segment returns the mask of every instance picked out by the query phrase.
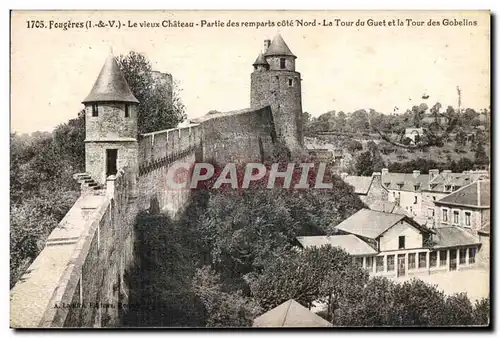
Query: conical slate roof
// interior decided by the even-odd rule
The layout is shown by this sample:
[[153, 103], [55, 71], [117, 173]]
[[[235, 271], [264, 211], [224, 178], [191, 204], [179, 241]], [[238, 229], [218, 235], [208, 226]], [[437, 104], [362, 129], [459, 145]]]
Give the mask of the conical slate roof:
[[106, 60], [94, 85], [90, 93], [82, 103], [110, 101], [117, 102], [125, 102], [140, 103], [133, 94], [118, 65], [113, 55], [110, 55]]
[[291, 51], [283, 39], [280, 34], [277, 34], [272, 41], [271, 44], [267, 50], [265, 54], [267, 56], [289, 56], [296, 57]]
[[259, 65], [269, 65], [265, 59], [264, 55], [262, 54], [264, 53], [260, 53], [259, 55], [253, 64], [254, 66]]

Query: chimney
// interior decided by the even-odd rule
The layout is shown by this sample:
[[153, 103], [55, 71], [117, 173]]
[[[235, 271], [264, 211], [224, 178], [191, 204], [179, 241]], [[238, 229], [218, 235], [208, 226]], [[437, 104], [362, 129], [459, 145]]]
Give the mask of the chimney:
[[439, 169], [430, 169], [429, 172], [429, 181], [431, 181], [436, 177], [439, 175]]
[[387, 168], [383, 168], [381, 171], [381, 175], [383, 176], [389, 173], [389, 169]]
[[444, 178], [446, 183], [448, 183], [450, 178], [449, 175], [450, 174], [453, 172], [450, 170], [444, 170], [443, 169], [442, 174]]
[[344, 172], [340, 173], [340, 176], [343, 181], [348, 175], [348, 174], [349, 173]]
[[416, 178], [420, 175], [420, 170], [413, 170], [413, 177]]
[[271, 40], [267, 39], [265, 40], [264, 41], [264, 45], [263, 54], [265, 54], [270, 46], [271, 42]]

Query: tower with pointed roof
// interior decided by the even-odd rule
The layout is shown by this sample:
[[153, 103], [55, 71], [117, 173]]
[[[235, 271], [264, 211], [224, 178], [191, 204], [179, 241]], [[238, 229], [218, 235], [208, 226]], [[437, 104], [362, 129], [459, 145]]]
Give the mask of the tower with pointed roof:
[[271, 40], [264, 40], [264, 50], [259, 55], [253, 64], [254, 70], [251, 75], [251, 107], [256, 108], [269, 105], [272, 110], [274, 123], [278, 138], [283, 143], [288, 147], [290, 151], [295, 152], [302, 148], [303, 144], [302, 125], [301, 120], [302, 116], [301, 89], [301, 76], [299, 72], [295, 71], [295, 65], [296, 57], [291, 51], [279, 33]]
[[99, 184], [104, 185], [108, 176], [118, 173], [116, 172], [125, 166], [130, 167], [135, 173], [137, 169], [138, 146], [137, 139], [137, 106], [139, 102], [133, 94], [119, 67], [113, 55], [109, 55], [104, 64], [98, 76], [90, 93], [82, 102], [85, 106], [85, 122], [86, 128], [85, 151], [85, 162], [86, 172]]

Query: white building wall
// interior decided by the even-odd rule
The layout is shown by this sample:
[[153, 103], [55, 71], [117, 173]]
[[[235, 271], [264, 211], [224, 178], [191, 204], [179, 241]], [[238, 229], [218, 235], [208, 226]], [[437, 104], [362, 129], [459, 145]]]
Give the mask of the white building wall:
[[405, 236], [405, 249], [410, 249], [421, 248], [423, 243], [422, 240], [422, 236], [419, 231], [405, 221], [401, 221], [386, 232], [380, 238], [380, 251], [386, 251], [399, 250], [399, 236]]

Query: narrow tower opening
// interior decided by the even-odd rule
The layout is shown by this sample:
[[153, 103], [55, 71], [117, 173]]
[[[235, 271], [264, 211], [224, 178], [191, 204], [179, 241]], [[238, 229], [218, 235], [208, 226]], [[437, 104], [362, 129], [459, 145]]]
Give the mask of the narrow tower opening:
[[117, 171], [117, 155], [118, 149], [106, 149], [106, 177], [107, 177], [111, 175], [116, 175]]

